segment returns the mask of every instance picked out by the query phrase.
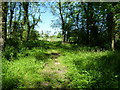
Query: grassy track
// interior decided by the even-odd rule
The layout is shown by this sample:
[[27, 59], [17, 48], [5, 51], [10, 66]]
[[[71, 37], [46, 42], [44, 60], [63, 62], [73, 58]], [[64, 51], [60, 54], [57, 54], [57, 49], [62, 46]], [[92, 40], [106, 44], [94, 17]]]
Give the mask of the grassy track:
[[66, 84], [67, 80], [65, 76], [67, 70], [65, 66], [59, 61], [59, 58], [61, 54], [59, 52], [58, 54], [56, 50], [55, 52], [51, 52], [52, 56], [52, 58], [53, 59], [49, 60], [50, 61], [46, 63], [45, 66], [41, 72], [41, 73], [45, 80], [46, 81], [42, 82], [42, 86], [45, 87], [60, 88], [66, 87], [65, 86], [65, 82]]
[[8, 61], [4, 59], [3, 60], [3, 87], [4, 89], [23, 88], [110, 88], [118, 88], [119, 80], [118, 82], [119, 75], [118, 70], [119, 72], [119, 62], [120, 58], [119, 57], [120, 53], [116, 52], [106, 51], [98, 51], [100, 50], [95, 51], [96, 48], [86, 47], [75, 45], [66, 44], [62, 44], [59, 42], [49, 42], [46, 41], [42, 42], [41, 46], [37, 48], [37, 47], [30, 50], [26, 50], [20, 53], [19, 54], [19, 58], [15, 60]]

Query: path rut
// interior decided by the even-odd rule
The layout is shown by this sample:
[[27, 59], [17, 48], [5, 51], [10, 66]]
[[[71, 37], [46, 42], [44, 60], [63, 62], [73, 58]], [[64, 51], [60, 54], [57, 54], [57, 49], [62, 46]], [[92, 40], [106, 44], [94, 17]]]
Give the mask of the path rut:
[[51, 61], [46, 63], [44, 68], [41, 72], [41, 74], [44, 78], [44, 82], [41, 83], [41, 86], [44, 87], [59, 88], [64, 88], [66, 85], [68, 81], [65, 74], [67, 73], [67, 69], [66, 66], [65, 66], [60, 62], [58, 58], [59, 58], [61, 54], [59, 53], [51, 53], [52, 57], [52, 59], [50, 60]]

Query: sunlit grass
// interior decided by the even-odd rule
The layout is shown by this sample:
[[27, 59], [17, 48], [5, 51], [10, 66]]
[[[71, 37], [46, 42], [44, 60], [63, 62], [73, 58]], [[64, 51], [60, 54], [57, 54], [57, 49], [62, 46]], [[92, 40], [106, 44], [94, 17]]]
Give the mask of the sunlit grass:
[[40, 75], [39, 71], [43, 68], [44, 64], [41, 60], [41, 62], [35, 61], [37, 60], [33, 57], [28, 56], [30, 57], [20, 58], [18, 59], [20, 60], [15, 60], [10, 62], [5, 60], [3, 62], [3, 72], [5, 72], [3, 76], [3, 88], [17, 88], [13, 86], [19, 86], [18, 88], [26, 88], [33, 87], [31, 88], [37, 87], [34, 85], [38, 83], [36, 82], [40, 82], [44, 80], [43, 79]]
[[45, 42], [44, 43], [40, 44], [44, 46], [36, 47], [32, 48], [31, 50], [27, 50], [23, 49], [19, 54], [18, 52], [18, 59], [13, 59], [10, 61], [3, 59], [3, 69], [3, 88], [7, 89], [9, 88], [13, 89], [14, 88], [45, 88], [47, 84], [47, 87], [58, 88], [109, 88], [117, 88], [119, 82], [117, 81], [119, 76], [119, 63], [120, 57], [119, 59], [120, 54], [119, 52], [105, 51], [101, 51], [96, 47], [91, 47], [76, 45], [67, 44], [63, 44], [60, 42], [51, 42], [43, 41]]

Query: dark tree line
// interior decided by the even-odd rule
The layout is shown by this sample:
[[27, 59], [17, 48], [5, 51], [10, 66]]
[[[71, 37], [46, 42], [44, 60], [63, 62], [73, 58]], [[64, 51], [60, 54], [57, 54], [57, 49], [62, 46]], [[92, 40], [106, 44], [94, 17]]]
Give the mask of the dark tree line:
[[[119, 42], [120, 38], [119, 39], [119, 35], [120, 37], [119, 30], [120, 25], [119, 27], [120, 21], [119, 23], [120, 13], [120, 3], [118, 2], [111, 2], [113, 3], [107, 2], [109, 3], [103, 2], [98, 2], [100, 3], [92, 2], [60, 2], [56, 3], [56, 4], [55, 8], [59, 10], [58, 11], [56, 10], [59, 16], [60, 16], [61, 22], [61, 26], [63, 38], [63, 42], [72, 42], [76, 43], [89, 45], [94, 46], [98, 46], [103, 47], [109, 49], [111, 48], [113, 51], [115, 48], [115, 44]], [[117, 36], [118, 36], [118, 38], [114, 38]]]

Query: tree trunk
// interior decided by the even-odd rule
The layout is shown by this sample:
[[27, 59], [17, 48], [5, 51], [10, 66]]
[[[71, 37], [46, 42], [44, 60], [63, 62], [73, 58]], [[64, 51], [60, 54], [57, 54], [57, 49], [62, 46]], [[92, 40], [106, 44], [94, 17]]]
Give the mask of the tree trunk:
[[27, 36], [26, 41], [30, 40], [29, 39], [30, 31], [29, 19], [28, 12], [29, 2], [23, 2], [23, 7], [25, 12], [24, 15], [24, 22], [27, 26]]
[[111, 41], [111, 48], [113, 52], [115, 50], [115, 46], [114, 48], [115, 44], [115, 37], [114, 32], [115, 34], [114, 30], [115, 32], [115, 24], [113, 20], [112, 32], [111, 35], [112, 40]]
[[13, 5], [12, 3], [14, 2], [10, 2], [10, 29], [9, 33], [11, 34], [12, 21], [14, 12], [15, 6], [16, 5], [15, 1]]
[[62, 12], [61, 2], [60, 1], [58, 2], [60, 15], [62, 23], [62, 29], [63, 41], [63, 42], [67, 41], [64, 39], [66, 38], [65, 25], [63, 17]]
[[110, 13], [108, 13], [106, 20], [107, 20], [107, 24], [108, 30], [107, 28], [108, 36], [108, 40], [111, 44], [111, 48], [113, 52], [114, 50], [114, 39], [115, 35], [114, 37], [115, 24], [114, 19], [114, 15], [111, 11]]
[[[22, 22], [18, 22], [20, 23], [21, 30], [20, 28], [20, 39], [22, 42], [22, 36], [23, 30], [23, 26]], [[20, 9], [19, 14], [18, 21], [20, 21], [21, 15], [21, 10], [22, 12], [21, 5], [22, 7], [21, 1], [19, 7]]]
[[2, 25], [3, 39], [4, 40], [3, 43], [4, 43], [3, 46], [3, 51], [4, 51], [6, 46], [7, 40], [7, 20], [8, 6], [8, 2], [2, 2], [2, 23], [3, 21]]
[[90, 4], [88, 2], [87, 5], [87, 9], [85, 6], [83, 2], [81, 3], [85, 12], [86, 16], [86, 30], [87, 28], [86, 35], [87, 35], [86, 38], [86, 44], [89, 44], [89, 20], [90, 22], [89, 15], [89, 8]]

